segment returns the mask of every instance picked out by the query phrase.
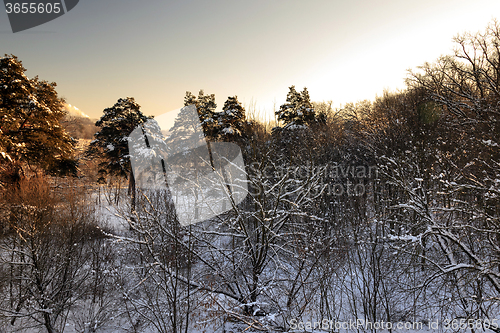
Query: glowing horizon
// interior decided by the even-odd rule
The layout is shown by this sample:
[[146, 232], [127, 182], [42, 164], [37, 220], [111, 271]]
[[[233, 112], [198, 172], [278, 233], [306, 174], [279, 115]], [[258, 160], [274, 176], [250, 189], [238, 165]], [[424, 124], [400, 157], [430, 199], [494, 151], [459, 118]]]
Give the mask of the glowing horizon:
[[394, 0], [341, 2], [317, 1], [306, 3], [298, 1], [278, 1], [270, 3], [261, 0], [246, 2], [215, 1], [208, 3], [198, 0], [179, 2], [152, 0], [146, 3], [117, 0], [87, 0], [62, 17], [29, 31], [11, 34], [5, 12], [0, 9], [0, 53], [14, 54], [23, 62], [29, 77], [38, 75], [42, 80], [56, 81], [58, 94], [92, 118], [101, 117], [103, 109], [114, 105], [119, 98], [134, 97], [146, 115], [158, 115], [182, 107], [185, 92], [190, 91], [196, 95], [201, 88], [208, 94], [214, 93], [219, 111], [228, 97], [236, 95], [246, 108], [254, 104], [257, 113], [272, 118], [272, 109], [284, 103], [289, 86], [294, 85], [299, 89], [307, 87], [313, 101], [332, 101], [334, 107], [366, 99], [372, 100], [386, 89], [392, 91], [403, 88], [406, 70], [436, 60], [440, 55], [452, 53], [452, 38], [459, 33], [483, 31], [494, 18], [491, 13], [500, 13], [500, 2], [495, 0], [466, 1], [426, 0], [411, 3]]

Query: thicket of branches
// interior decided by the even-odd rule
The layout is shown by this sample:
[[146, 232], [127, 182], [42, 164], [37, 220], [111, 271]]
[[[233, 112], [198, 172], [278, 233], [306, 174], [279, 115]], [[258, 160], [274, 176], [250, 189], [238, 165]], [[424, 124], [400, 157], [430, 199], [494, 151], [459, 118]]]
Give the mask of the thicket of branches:
[[[78, 225], [91, 223], [79, 211], [85, 201], [75, 199], [63, 204], [41, 185], [20, 183], [2, 200], [4, 233], [1, 239], [0, 289], [9, 297], [0, 304], [0, 318], [7, 326], [17, 321], [45, 327], [48, 332], [63, 331], [66, 316], [70, 317], [76, 306], [85, 309], [88, 319], [71, 319], [84, 331], [120, 322], [122, 329], [140, 331], [147, 328], [160, 332], [188, 332], [190, 328], [221, 328], [238, 322], [242, 329], [265, 331], [290, 330], [294, 321], [344, 321], [354, 317], [373, 322], [423, 321], [438, 319], [491, 320], [499, 314], [500, 285], [500, 25], [493, 21], [483, 33], [457, 35], [455, 52], [408, 73], [407, 90], [385, 94], [374, 101], [356, 102], [335, 110], [327, 103], [311, 103], [307, 89], [298, 93], [292, 85], [285, 103], [276, 111], [277, 125], [274, 129], [248, 117], [235, 95], [227, 100], [221, 113], [216, 112], [215, 95], [186, 93], [185, 105], [195, 105], [208, 140], [237, 142], [245, 159], [249, 193], [239, 205], [229, 200], [230, 210], [208, 221], [184, 227], [177, 221], [175, 208], [169, 190], [134, 189], [134, 209], [118, 204], [117, 212], [127, 224], [127, 230], [101, 232]], [[121, 133], [114, 143], [95, 141], [93, 145], [115, 156], [123, 174], [132, 177], [123, 138], [130, 133]], [[145, 120], [134, 101], [134, 109], [120, 108], [139, 123], [126, 125], [130, 131]], [[90, 240], [82, 230], [94, 230]], [[106, 125], [112, 129], [113, 118]]]

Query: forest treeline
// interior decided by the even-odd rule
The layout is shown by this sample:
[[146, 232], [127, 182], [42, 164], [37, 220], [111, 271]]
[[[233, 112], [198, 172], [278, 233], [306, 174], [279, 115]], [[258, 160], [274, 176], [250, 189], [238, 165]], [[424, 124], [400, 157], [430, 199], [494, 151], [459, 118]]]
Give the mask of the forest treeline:
[[[49, 332], [63, 332], [68, 321], [83, 332], [96, 331], [112, 324], [135, 331], [184, 332], [196, 327], [224, 327], [229, 323], [260, 331], [289, 331], [297, 321], [336, 322], [357, 318], [372, 322], [428, 322], [436, 319], [454, 321], [456, 329], [498, 329], [500, 286], [500, 24], [494, 21], [482, 32], [457, 35], [454, 52], [408, 72], [405, 90], [385, 93], [373, 101], [352, 102], [334, 110], [329, 102], [313, 103], [306, 88], [300, 91], [291, 85], [284, 104], [275, 112], [276, 124], [267, 124], [249, 117], [236, 96], [228, 97], [219, 113], [213, 94], [186, 92], [184, 106], [195, 105], [208, 142], [234, 142], [241, 148], [248, 176], [249, 193], [242, 203], [232, 203], [230, 211], [211, 220], [181, 228], [168, 191], [151, 191], [136, 187], [126, 139], [133, 130], [153, 117], [144, 115], [133, 97], [121, 98], [94, 124], [98, 129], [86, 151], [75, 154], [75, 141], [61, 125], [65, 114], [54, 83], [26, 78], [21, 62], [13, 55], [0, 58], [0, 184], [2, 191], [0, 210], [0, 290], [6, 299], [0, 301], [0, 327], [20, 327], [42, 326]], [[108, 202], [127, 223], [127, 230], [119, 232], [99, 226], [99, 215], [81, 213], [97, 207], [87, 199], [97, 190], [68, 185], [72, 176], [109, 188]], [[121, 183], [127, 181], [130, 200], [118, 201]]]

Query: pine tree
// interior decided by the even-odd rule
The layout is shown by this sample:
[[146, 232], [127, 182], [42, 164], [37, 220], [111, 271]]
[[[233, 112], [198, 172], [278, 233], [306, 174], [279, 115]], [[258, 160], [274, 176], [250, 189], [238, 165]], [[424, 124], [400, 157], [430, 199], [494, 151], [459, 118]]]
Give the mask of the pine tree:
[[276, 113], [278, 120], [283, 122], [286, 128], [302, 127], [306, 125], [309, 125], [315, 121], [315, 113], [314, 108], [310, 100], [309, 94], [306, 87], [300, 93], [296, 91], [295, 86], [291, 86], [287, 95], [286, 103], [280, 106], [280, 109]]
[[134, 98], [128, 97], [123, 99], [119, 99], [113, 107], [107, 108], [103, 111], [104, 115], [94, 124], [101, 129], [95, 134], [94, 139], [89, 146], [88, 155], [96, 155], [103, 154], [106, 160], [100, 164], [101, 181], [107, 175], [112, 175], [126, 177], [129, 179], [129, 195], [132, 194], [132, 208], [135, 203], [135, 179], [132, 170], [130, 160], [128, 142], [128, 137], [137, 126], [144, 123], [151, 118], [144, 115], [140, 110], [140, 105], [135, 102]]
[[198, 117], [198, 113], [194, 103], [184, 107], [183, 107], [177, 115], [173, 126], [169, 130], [169, 135], [166, 141], [166, 149], [169, 155], [173, 156], [179, 153], [186, 154], [189, 150], [206, 145], [205, 140], [205, 136], [202, 130]]
[[222, 112], [218, 116], [217, 139], [223, 141], [236, 141], [243, 137], [244, 137], [245, 131], [246, 122], [245, 109], [238, 100], [236, 95], [235, 97], [228, 97], [224, 105]]
[[24, 165], [37, 166], [47, 171], [62, 174], [76, 173], [76, 162], [73, 158], [74, 141], [59, 124], [66, 114], [64, 107], [64, 100], [59, 98], [55, 89], [56, 84], [41, 80], [37, 77], [30, 79], [24, 74], [26, 70], [19, 59], [12, 55], [5, 55], [0, 61], [0, 162], [4, 166], [1, 168], [14, 170], [12, 176], [18, 179], [22, 176]]
[[191, 92], [187, 91], [184, 100], [184, 106], [194, 105], [196, 108], [199, 115], [199, 118], [202, 124], [205, 135], [208, 140], [214, 140], [217, 132], [217, 114], [215, 111], [217, 105], [215, 102], [215, 94], [205, 95], [204, 90], [200, 90], [197, 98]]

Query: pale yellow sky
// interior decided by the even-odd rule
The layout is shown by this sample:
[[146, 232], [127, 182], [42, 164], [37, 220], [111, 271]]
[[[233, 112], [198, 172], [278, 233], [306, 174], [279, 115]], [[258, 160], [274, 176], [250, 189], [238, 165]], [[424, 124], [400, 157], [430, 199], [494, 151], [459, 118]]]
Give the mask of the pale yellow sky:
[[398, 0], [344, 1], [217, 1], [175, 1], [153, 0], [142, 2], [130, 0], [86, 0], [62, 17], [31, 30], [12, 34], [4, 11], [0, 10], [0, 52], [17, 55], [28, 70], [28, 76], [38, 75], [43, 79], [57, 82], [59, 94], [92, 118], [100, 117], [104, 108], [112, 106], [119, 98], [130, 96], [136, 99], [145, 114], [158, 115], [182, 107], [185, 91], [215, 93], [219, 110], [228, 96], [236, 95], [247, 106], [253, 103], [260, 112], [269, 114], [285, 100], [289, 85], [294, 85], [299, 89], [307, 87], [314, 101], [332, 100], [335, 106], [381, 95], [384, 89], [394, 90], [403, 87], [407, 69], [435, 60], [439, 55], [451, 53], [453, 36], [461, 32], [482, 30], [500, 11], [500, 0], [433, 0], [405, 1]]

